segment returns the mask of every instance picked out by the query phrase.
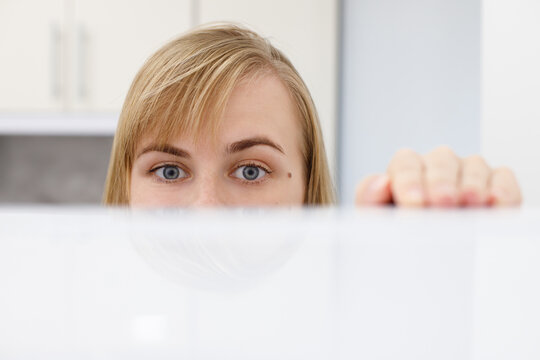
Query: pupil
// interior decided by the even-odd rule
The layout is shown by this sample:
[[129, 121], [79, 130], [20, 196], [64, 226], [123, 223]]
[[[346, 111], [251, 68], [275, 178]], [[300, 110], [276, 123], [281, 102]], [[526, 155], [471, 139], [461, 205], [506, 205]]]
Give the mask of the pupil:
[[174, 167], [166, 167], [164, 171], [164, 177], [167, 179], [174, 179], [178, 178], [179, 174], [179, 172], [178, 168]]
[[259, 169], [256, 167], [250, 166], [246, 166], [243, 171], [243, 173], [244, 177], [248, 180], [254, 180], [258, 177], [259, 173]]

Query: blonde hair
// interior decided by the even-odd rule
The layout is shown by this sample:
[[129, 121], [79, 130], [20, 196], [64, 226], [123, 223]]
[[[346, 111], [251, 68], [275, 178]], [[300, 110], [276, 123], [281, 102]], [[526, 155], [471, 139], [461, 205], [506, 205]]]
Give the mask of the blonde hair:
[[305, 84], [291, 62], [265, 39], [248, 29], [232, 24], [221, 24], [197, 28], [166, 44], [148, 59], [135, 77], [124, 102], [113, 144], [104, 194], [104, 203], [108, 205], [124, 205], [129, 203], [130, 177], [137, 146], [143, 136], [152, 134], [158, 143], [165, 144], [173, 137], [185, 132], [200, 134], [204, 131], [214, 132], [232, 91], [238, 83], [248, 77], [268, 73], [276, 74], [286, 86], [298, 110], [302, 126], [304, 142], [303, 147], [306, 181], [305, 205], [333, 204], [334, 198], [318, 116], [313, 101]]

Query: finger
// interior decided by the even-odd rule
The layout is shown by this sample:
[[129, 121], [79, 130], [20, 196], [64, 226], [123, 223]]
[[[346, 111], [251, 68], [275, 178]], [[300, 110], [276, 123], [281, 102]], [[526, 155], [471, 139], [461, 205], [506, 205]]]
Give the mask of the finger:
[[462, 162], [462, 167], [460, 185], [458, 186], [460, 201], [460, 203], [466, 206], [482, 206], [488, 204], [488, 189], [491, 170], [483, 158], [477, 155], [476, 155], [465, 158]]
[[490, 188], [489, 202], [493, 205], [500, 206], [516, 206], [522, 203], [522, 197], [520, 188], [517, 179], [514, 174], [510, 169], [504, 167], [496, 169], [492, 172]]
[[461, 166], [460, 160], [454, 152], [448, 146], [440, 146], [424, 156], [425, 176], [425, 180], [428, 205], [441, 206], [454, 206], [458, 205], [458, 192], [457, 188], [459, 171]]
[[355, 204], [358, 206], [381, 205], [390, 203], [392, 199], [390, 187], [390, 179], [388, 175], [384, 174], [385, 175], [370, 175], [363, 179], [357, 186], [356, 191]]
[[409, 149], [403, 149], [396, 152], [389, 165], [388, 172], [390, 179], [392, 196], [396, 205], [409, 206], [423, 206], [425, 202], [425, 197], [423, 185], [423, 163], [421, 157], [415, 152]]

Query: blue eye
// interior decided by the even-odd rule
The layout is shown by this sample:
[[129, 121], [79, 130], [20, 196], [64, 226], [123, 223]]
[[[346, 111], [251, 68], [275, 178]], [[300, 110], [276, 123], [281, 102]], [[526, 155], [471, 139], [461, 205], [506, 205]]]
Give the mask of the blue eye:
[[241, 166], [236, 169], [233, 174], [236, 177], [243, 180], [249, 181], [253, 181], [258, 180], [268, 174], [268, 171], [265, 170], [261, 167], [253, 165], [244, 165], [246, 166]]
[[165, 180], [178, 180], [176, 179], [187, 177], [187, 175], [184, 170], [177, 166], [170, 165], [166, 165], [161, 167], [160, 167], [155, 170], [155, 174], [159, 177]]

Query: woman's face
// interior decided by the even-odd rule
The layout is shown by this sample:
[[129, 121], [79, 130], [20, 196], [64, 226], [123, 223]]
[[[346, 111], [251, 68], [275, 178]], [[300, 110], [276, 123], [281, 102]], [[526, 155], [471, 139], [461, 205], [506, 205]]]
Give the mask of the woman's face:
[[303, 137], [297, 112], [286, 88], [275, 75], [266, 75], [239, 84], [233, 91], [221, 120], [216, 137], [202, 135], [196, 143], [191, 134], [184, 134], [164, 147], [154, 143], [152, 138], [143, 138], [138, 145], [131, 174], [130, 205], [135, 206], [240, 206], [301, 205], [304, 201], [306, 177], [302, 152]]

